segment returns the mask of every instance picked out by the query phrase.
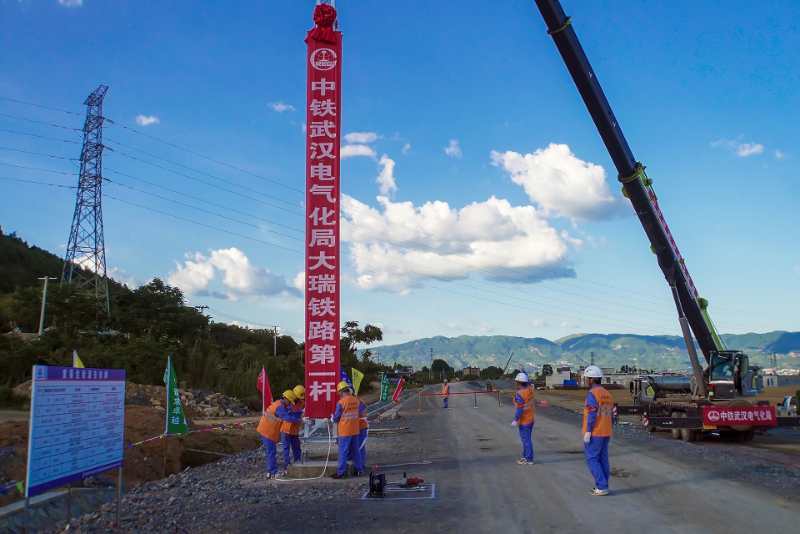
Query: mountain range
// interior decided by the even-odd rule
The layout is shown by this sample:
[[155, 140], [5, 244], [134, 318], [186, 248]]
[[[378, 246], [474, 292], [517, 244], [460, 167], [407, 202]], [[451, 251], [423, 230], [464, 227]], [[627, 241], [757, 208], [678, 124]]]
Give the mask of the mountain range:
[[[467, 336], [450, 337], [438, 336], [415, 340], [404, 343], [369, 348], [374, 358], [383, 363], [397, 363], [420, 368], [431, 365], [431, 357], [443, 359], [452, 367], [458, 369], [468, 366], [486, 367], [492, 365], [503, 368], [513, 351], [513, 358], [509, 369], [536, 366], [563, 361], [575, 364], [586, 364], [593, 358], [598, 365], [617, 368], [627, 365], [656, 370], [689, 368], [689, 363], [684, 338], [677, 336], [651, 336], [632, 334], [575, 334], [553, 341], [538, 337], [531, 338], [511, 336]], [[721, 336], [727, 348], [743, 350], [750, 355], [752, 363], [771, 367], [770, 356], [775, 353], [779, 367], [800, 367], [800, 332], [773, 331], [765, 333], [725, 334]]]

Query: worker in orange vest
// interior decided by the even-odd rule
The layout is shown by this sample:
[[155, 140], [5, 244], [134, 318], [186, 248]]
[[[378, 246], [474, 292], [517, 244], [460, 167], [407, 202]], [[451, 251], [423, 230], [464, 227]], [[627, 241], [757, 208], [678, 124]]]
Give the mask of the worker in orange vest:
[[609, 444], [612, 433], [612, 424], [614, 401], [610, 393], [600, 385], [602, 381], [603, 374], [601, 368], [591, 364], [584, 372], [584, 377], [591, 385], [584, 405], [582, 432], [586, 459], [588, 467], [595, 481], [595, 486], [591, 492], [592, 496], [604, 496], [609, 494], [609, 484], [610, 470], [608, 452]]
[[304, 407], [304, 396], [305, 390], [303, 385], [297, 385], [292, 391], [295, 395], [297, 399], [289, 409], [301, 419], [297, 422], [283, 421], [281, 425], [281, 442], [283, 451], [284, 465], [287, 466], [291, 464], [290, 455], [291, 450], [293, 461], [298, 464], [301, 459], [301, 445], [299, 436], [302, 425], [302, 418]]
[[297, 399], [292, 390], [287, 390], [283, 393], [282, 398], [275, 401], [269, 406], [260, 419], [257, 429], [266, 452], [267, 474], [267, 478], [274, 478], [278, 476], [278, 471], [276, 453], [276, 446], [280, 439], [281, 426], [284, 421], [291, 422], [298, 422], [301, 420], [299, 416], [291, 411], [291, 406]]
[[365, 415], [365, 406], [352, 392], [346, 381], [340, 381], [336, 387], [340, 397], [331, 420], [337, 424], [338, 448], [338, 461], [337, 472], [331, 477], [338, 479], [347, 477], [347, 463], [349, 459], [353, 462], [356, 476], [360, 476], [364, 468], [359, 448], [359, 419]]
[[444, 378], [441, 391], [441, 395], [443, 396], [443, 408], [446, 409], [448, 408], [449, 392], [449, 387], [448, 380]]
[[535, 417], [534, 396], [534, 388], [530, 383], [528, 374], [521, 372], [516, 375], [515, 380], [517, 387], [517, 391], [514, 397], [514, 404], [516, 408], [514, 420], [510, 425], [518, 427], [520, 438], [522, 445], [522, 457], [516, 462], [520, 465], [533, 465], [534, 461], [534, 452], [532, 440], [532, 435]]

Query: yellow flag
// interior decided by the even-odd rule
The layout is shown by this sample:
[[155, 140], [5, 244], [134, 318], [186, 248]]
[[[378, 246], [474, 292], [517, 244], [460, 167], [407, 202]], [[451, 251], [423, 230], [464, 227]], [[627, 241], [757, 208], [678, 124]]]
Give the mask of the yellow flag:
[[362, 381], [365, 375], [356, 368], [351, 368], [352, 374], [353, 385], [355, 390], [355, 394], [357, 395]]
[[81, 359], [79, 357], [77, 351], [73, 350], [73, 362], [72, 367], [75, 368], [85, 368], [85, 366]]

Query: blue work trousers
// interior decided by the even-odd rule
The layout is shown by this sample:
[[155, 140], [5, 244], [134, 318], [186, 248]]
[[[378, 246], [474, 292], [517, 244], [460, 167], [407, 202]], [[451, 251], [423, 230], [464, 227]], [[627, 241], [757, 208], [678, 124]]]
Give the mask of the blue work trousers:
[[276, 448], [276, 443], [269, 439], [263, 436], [260, 436], [263, 446], [264, 444], [266, 458], [267, 472], [273, 475], [277, 473], [278, 469], [277, 465]]
[[522, 445], [522, 457], [530, 462], [532, 462], [534, 458], [534, 450], [532, 441], [533, 423], [529, 425], [522, 425], [518, 426], [520, 438]]
[[367, 438], [367, 434], [368, 430], [363, 428], [358, 435], [358, 445], [359, 451], [361, 458], [361, 465], [366, 467], [367, 451], [365, 443]]
[[587, 465], [595, 481], [595, 487], [602, 490], [607, 490], [609, 482], [610, 472], [608, 450], [610, 441], [610, 437], [591, 437], [589, 443], [584, 444]]
[[289, 434], [282, 432], [281, 435], [281, 440], [283, 453], [284, 465], [288, 467], [293, 462], [290, 458], [290, 451], [294, 462], [299, 463], [301, 459], [301, 444], [299, 436]]
[[443, 397], [443, 408], [448, 408], [448, 397]]
[[359, 435], [338, 437], [338, 459], [337, 474], [341, 476], [346, 474], [348, 460], [352, 461], [356, 470], [360, 472], [364, 470], [361, 455], [358, 449], [359, 441]]

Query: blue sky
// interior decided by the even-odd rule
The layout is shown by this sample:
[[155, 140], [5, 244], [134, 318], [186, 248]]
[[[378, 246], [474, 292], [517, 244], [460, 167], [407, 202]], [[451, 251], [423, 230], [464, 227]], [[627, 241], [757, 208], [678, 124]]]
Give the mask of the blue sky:
[[[506, 334], [555, 338], [574, 332], [678, 333], [671, 300], [638, 222], [620, 195], [613, 167], [532, 1], [464, 2], [458, 11], [445, 2], [385, 2], [361, 0], [337, 3], [344, 37], [343, 130], [364, 135], [349, 138], [359, 155], [343, 160], [342, 172], [350, 241], [345, 243], [343, 318], [382, 324], [387, 343], [433, 335]], [[141, 283], [156, 275], [182, 285], [192, 303], [210, 305], [215, 320], [281, 327], [300, 339], [304, 312], [294, 282], [302, 266], [302, 210], [305, 78], [303, 38], [311, 20], [312, 1], [258, 3], [172, 2], [169, 9], [154, 1], [0, 0], [0, 129], [51, 137], [47, 140], [0, 130], [0, 177], [75, 185], [75, 163], [20, 151], [77, 158], [79, 134], [22, 118], [80, 128], [85, 97], [99, 82], [110, 85], [104, 113], [116, 123], [106, 128], [105, 176], [141, 191], [107, 183], [104, 210], [108, 263], [116, 277]], [[800, 287], [798, 145], [800, 3], [563, 1], [636, 156], [646, 164], [665, 213], [700, 292], [712, 302], [712, 315], [723, 333], [798, 328], [796, 305]], [[0, 225], [62, 255], [74, 206], [73, 191], [0, 179]], [[140, 192], [150, 192], [224, 215], [227, 219]], [[79, 115], [17, 104], [10, 98], [75, 112]], [[210, 228], [143, 209], [130, 202], [205, 224]], [[384, 178], [386, 201], [378, 202], [380, 172]], [[192, 150], [179, 150], [123, 126]], [[22, 168], [35, 167], [73, 173], [64, 175]], [[555, 177], [565, 178], [565, 186], [554, 190]]]

